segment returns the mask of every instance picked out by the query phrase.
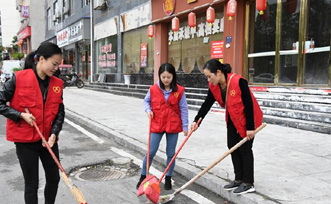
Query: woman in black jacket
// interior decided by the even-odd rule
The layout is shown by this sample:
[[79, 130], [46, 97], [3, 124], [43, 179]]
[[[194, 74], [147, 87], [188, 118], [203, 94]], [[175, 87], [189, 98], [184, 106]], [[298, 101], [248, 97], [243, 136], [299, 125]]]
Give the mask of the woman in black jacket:
[[[38, 204], [38, 198], [37, 194], [39, 183], [39, 159], [41, 160], [46, 176], [46, 184], [44, 192], [45, 199], [45, 203], [50, 204], [54, 204], [60, 179], [58, 167], [49, 153], [45, 144], [43, 144], [38, 134], [33, 127], [33, 121], [35, 121], [42, 132], [58, 159], [59, 153], [57, 141], [64, 122], [64, 117], [65, 113], [62, 99], [63, 81], [53, 76], [62, 60], [62, 50], [55, 44], [46, 42], [40, 45], [38, 49], [27, 56], [24, 70], [14, 73], [12, 78], [4, 84], [3, 90], [0, 93], [0, 114], [7, 117], [7, 129], [6, 134], [7, 140], [15, 143], [17, 156], [23, 173], [25, 184], [25, 191], [24, 196], [26, 204]], [[27, 107], [31, 113], [24, 112]], [[6, 104], [10, 101], [10, 105]]]

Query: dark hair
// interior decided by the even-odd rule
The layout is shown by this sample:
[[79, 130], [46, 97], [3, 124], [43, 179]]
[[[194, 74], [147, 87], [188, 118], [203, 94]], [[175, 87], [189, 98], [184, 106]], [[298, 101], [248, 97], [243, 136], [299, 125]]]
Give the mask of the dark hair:
[[45, 42], [41, 44], [40, 45], [36, 51], [33, 51], [29, 54], [28, 55], [25, 60], [24, 69], [28, 69], [33, 67], [39, 59], [41, 55], [42, 56], [46, 59], [56, 54], [62, 54], [62, 52], [60, 48], [55, 44], [50, 42]]
[[160, 75], [165, 71], [166, 71], [173, 75], [173, 79], [170, 85], [170, 89], [171, 87], [172, 91], [176, 91], [178, 90], [177, 83], [176, 71], [172, 64], [168, 63], [165, 63], [161, 65], [158, 72], [160, 87], [163, 89], [165, 89], [164, 84], [162, 83]]
[[207, 69], [212, 73], [217, 74], [217, 70], [220, 70], [223, 74], [224, 72], [225, 78], [227, 78], [227, 74], [230, 73], [231, 73], [232, 68], [231, 67], [229, 64], [222, 64], [219, 60], [213, 59], [208, 60], [205, 64], [204, 63], [203, 69]]

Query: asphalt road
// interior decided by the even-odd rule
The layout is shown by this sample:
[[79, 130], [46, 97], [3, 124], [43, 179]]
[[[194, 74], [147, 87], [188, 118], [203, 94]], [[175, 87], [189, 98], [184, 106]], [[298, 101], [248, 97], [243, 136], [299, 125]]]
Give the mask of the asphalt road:
[[[135, 186], [139, 178], [141, 161], [142, 155], [127, 149], [124, 149], [115, 142], [101, 136], [91, 134], [90, 132], [84, 132], [84, 128], [77, 127], [70, 121], [66, 120], [59, 141], [61, 163], [66, 171], [70, 174], [72, 182], [81, 189], [85, 197], [89, 204], [95, 204], [122, 203], [129, 204], [148, 203], [145, 196], [137, 197]], [[6, 119], [0, 115], [0, 184], [1, 188], [0, 193], [1, 203], [9, 204], [24, 203], [24, 181], [15, 151], [15, 145], [5, 140], [5, 133]], [[186, 193], [176, 196], [174, 200], [168, 203], [182, 204], [187, 203], [193, 204], [198, 203], [206, 204], [211, 203], [222, 204], [227, 202], [220, 197], [196, 185], [192, 185]], [[120, 178], [102, 181], [103, 176], [97, 176], [98, 173], [103, 172], [105, 166], [117, 167], [122, 163], [126, 163], [120, 167], [126, 174], [124, 178]], [[61, 179], [56, 203], [60, 204], [77, 203], [66, 184]], [[43, 198], [43, 192], [45, 181], [42, 167], [40, 167], [40, 188], [38, 192], [39, 198], [39, 203], [44, 203]], [[84, 169], [92, 166], [100, 170], [91, 174], [84, 174], [84, 170], [79, 173], [72, 171], [78, 169]], [[178, 175], [172, 176], [175, 179], [174, 188], [178, 188], [187, 181]], [[163, 184], [161, 184], [161, 194], [168, 194], [174, 191], [163, 191]], [[163, 170], [163, 167], [159, 168], [156, 163], [152, 165], [159, 169]]]

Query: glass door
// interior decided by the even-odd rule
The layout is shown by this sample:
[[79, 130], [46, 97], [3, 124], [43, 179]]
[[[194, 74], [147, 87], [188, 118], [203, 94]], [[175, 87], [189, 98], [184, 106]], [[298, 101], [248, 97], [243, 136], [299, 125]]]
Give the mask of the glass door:
[[327, 85], [331, 79], [329, 78], [330, 66], [330, 57], [331, 15], [331, 0], [307, 0], [307, 6], [305, 11], [307, 14], [307, 34], [305, 37], [304, 62], [303, 81], [305, 85]]

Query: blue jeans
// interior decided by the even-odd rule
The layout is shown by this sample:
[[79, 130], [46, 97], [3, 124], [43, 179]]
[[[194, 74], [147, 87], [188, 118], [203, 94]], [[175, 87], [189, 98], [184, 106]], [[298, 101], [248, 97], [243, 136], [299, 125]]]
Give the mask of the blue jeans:
[[[166, 139], [167, 145], [166, 144], [167, 163], [167, 167], [170, 162], [175, 154], [178, 137], [178, 133], [166, 133]], [[164, 133], [151, 133], [150, 149], [149, 160], [149, 166], [151, 166], [154, 157], [159, 147], [159, 144], [161, 140]], [[144, 157], [142, 171], [141, 175], [146, 175], [146, 174], [147, 152]], [[166, 174], [166, 176], [171, 176], [173, 172], [175, 165], [175, 161], [174, 161]]]

